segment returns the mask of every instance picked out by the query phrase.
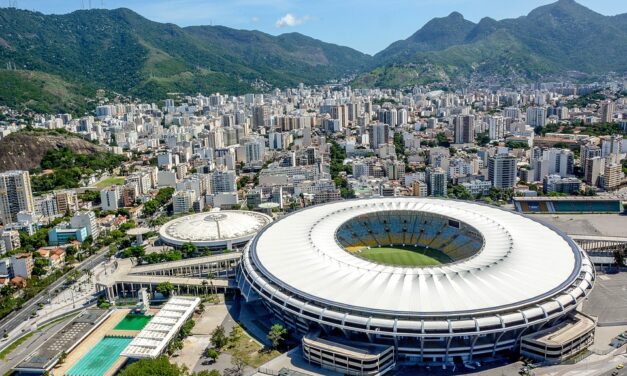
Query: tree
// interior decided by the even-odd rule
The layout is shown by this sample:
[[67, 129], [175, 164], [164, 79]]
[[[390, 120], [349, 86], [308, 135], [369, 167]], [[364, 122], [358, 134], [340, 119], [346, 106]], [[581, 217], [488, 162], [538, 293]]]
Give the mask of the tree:
[[68, 273], [66, 278], [68, 283], [71, 284], [76, 281], [79, 277], [81, 273], [81, 272], [75, 269]]
[[207, 348], [205, 351], [205, 355], [206, 357], [211, 359], [214, 361], [216, 361], [219, 356], [219, 352], [216, 349], [212, 348]]
[[127, 248], [123, 251], [120, 253], [121, 258], [135, 258], [137, 264], [142, 262], [144, 257], [145, 257], [145, 246], [141, 245], [136, 245], [138, 246], [132, 246]]
[[239, 342], [239, 341], [242, 337], [244, 333], [242, 328], [239, 324], [235, 324], [230, 332], [228, 337], [228, 341], [232, 344]]
[[445, 133], [441, 132], [436, 135], [436, 138], [438, 146], [447, 147], [451, 146], [450, 145], [450, 141], [448, 139], [448, 138]]
[[222, 325], [218, 325], [212, 332], [210, 341], [213, 346], [218, 349], [223, 347], [227, 345], [228, 340], [225, 331], [224, 327]]
[[181, 252], [185, 255], [185, 259], [186, 258], [192, 257], [197, 251], [197, 246], [190, 242], [186, 242], [188, 243], [184, 243], [181, 247]]
[[487, 145], [490, 141], [489, 132], [487, 131], [483, 132], [481, 132], [477, 134], [475, 139], [477, 143], [479, 146], [483, 146]]
[[267, 336], [268, 340], [270, 340], [273, 348], [276, 348], [282, 344], [288, 332], [287, 331], [282, 325], [277, 323], [277, 324], [272, 325], [269, 332]]
[[174, 287], [171, 282], [162, 282], [158, 284], [157, 284], [155, 288], [155, 291], [161, 294], [165, 297], [169, 297], [173, 291]]
[[188, 373], [186, 369], [178, 366], [169, 362], [168, 358], [166, 356], [162, 356], [155, 359], [142, 359], [131, 364], [122, 371], [120, 372], [120, 376], [180, 376], [185, 375]]
[[63, 364], [65, 361], [67, 357], [67, 353], [64, 351], [59, 355], [58, 362], [59, 364]]
[[231, 361], [232, 367], [228, 368], [224, 370], [224, 375], [227, 376], [242, 376], [244, 371], [244, 369], [246, 364], [244, 359], [238, 354], [234, 354], [231, 359]]
[[207, 287], [209, 283], [207, 280], [203, 280], [201, 283], [201, 284], [203, 287], [204, 293], [207, 294]]
[[205, 370], [198, 372], [197, 372], [192, 376], [221, 376], [220, 372], [218, 370], [214, 369], [210, 370]]

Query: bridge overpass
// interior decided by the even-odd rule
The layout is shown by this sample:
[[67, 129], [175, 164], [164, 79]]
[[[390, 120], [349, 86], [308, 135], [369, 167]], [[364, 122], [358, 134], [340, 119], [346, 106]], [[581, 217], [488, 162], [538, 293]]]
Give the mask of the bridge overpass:
[[137, 293], [142, 287], [154, 292], [156, 285], [167, 281], [172, 284], [176, 293], [197, 295], [215, 293], [224, 293], [236, 287], [233, 277], [241, 257], [241, 252], [229, 252], [215, 255], [155, 264], [135, 266], [130, 259], [122, 259], [109, 266], [112, 272], [97, 277], [97, 291], [103, 291], [109, 300], [113, 300], [117, 298], [135, 298]]
[[604, 265], [613, 264], [615, 259], [614, 254], [616, 252], [620, 252], [627, 257], [627, 237], [606, 236], [598, 235], [590, 235], [570, 234], [569, 236], [585, 251], [586, 251], [595, 265]]

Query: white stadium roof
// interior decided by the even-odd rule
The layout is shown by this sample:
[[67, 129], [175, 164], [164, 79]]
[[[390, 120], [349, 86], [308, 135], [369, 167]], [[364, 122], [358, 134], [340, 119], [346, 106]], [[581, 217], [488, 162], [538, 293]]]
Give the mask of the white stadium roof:
[[[251, 256], [255, 265], [265, 277], [292, 294], [327, 305], [376, 313], [391, 313], [395, 315], [431, 314], [436, 316], [462, 312], [475, 313], [511, 310], [548, 300], [560, 306], [577, 297], [563, 292], [576, 284], [582, 269], [589, 270], [589, 261], [571, 239], [544, 224], [513, 212], [474, 203], [450, 200], [419, 198], [378, 198], [374, 199], [343, 201], [312, 207], [292, 214], [267, 227], [249, 244]], [[482, 249], [474, 256], [457, 262], [430, 267], [400, 267], [383, 265], [357, 257], [343, 249], [336, 240], [336, 232], [343, 223], [359, 215], [390, 210], [404, 210], [431, 213], [455, 219], [473, 227], [482, 234], [484, 242]]]
[[272, 218], [262, 213], [250, 211], [227, 210], [189, 215], [175, 219], [163, 225], [159, 231], [161, 239], [168, 244], [181, 245], [189, 242], [201, 247], [211, 247], [228, 246], [245, 242], [251, 239], [259, 230], [272, 221]]

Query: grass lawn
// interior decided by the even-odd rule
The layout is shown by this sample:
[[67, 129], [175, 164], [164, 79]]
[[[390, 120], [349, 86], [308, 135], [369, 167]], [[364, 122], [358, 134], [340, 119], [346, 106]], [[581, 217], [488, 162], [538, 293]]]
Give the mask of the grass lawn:
[[247, 334], [242, 328], [238, 326], [235, 331], [230, 333], [227, 346], [222, 350], [234, 356], [239, 356], [250, 367], [256, 368], [280, 355], [279, 351], [264, 348], [256, 341]]
[[123, 185], [125, 181], [124, 177], [113, 176], [115, 177], [109, 177], [102, 180], [97, 183], [96, 182], [96, 187], [99, 188], [105, 188], [114, 185]]
[[388, 265], [413, 267], [428, 266], [435, 266], [443, 263], [447, 263], [452, 261], [450, 257], [440, 251], [429, 249], [423, 247], [407, 246], [400, 246], [365, 248], [355, 253], [359, 257], [382, 264]]
[[32, 332], [25, 335], [18, 339], [8, 346], [1, 352], [0, 353], [0, 360], [4, 360], [6, 357], [8, 355], [14, 350], [26, 341], [36, 333]]

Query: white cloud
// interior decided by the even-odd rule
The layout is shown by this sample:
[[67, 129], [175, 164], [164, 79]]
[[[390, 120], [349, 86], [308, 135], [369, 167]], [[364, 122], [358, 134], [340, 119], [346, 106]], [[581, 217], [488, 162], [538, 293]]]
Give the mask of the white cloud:
[[304, 16], [300, 18], [297, 17], [290, 13], [287, 13], [287, 14], [276, 21], [275, 25], [277, 28], [290, 27], [300, 25], [309, 20], [311, 18], [308, 16]]
[[251, 17], [251, 23], [258, 23], [260, 20], [260, 18], [256, 16], [252, 16], [254, 17]]

